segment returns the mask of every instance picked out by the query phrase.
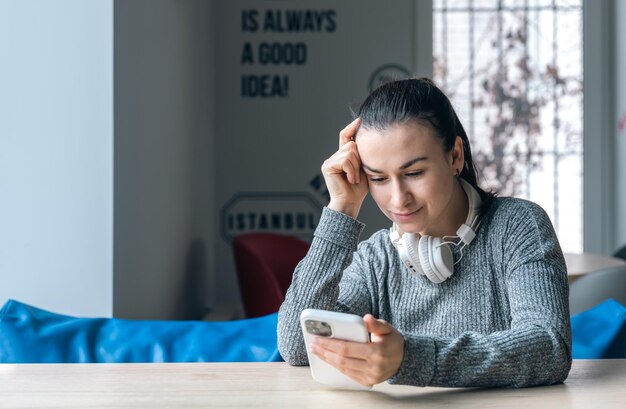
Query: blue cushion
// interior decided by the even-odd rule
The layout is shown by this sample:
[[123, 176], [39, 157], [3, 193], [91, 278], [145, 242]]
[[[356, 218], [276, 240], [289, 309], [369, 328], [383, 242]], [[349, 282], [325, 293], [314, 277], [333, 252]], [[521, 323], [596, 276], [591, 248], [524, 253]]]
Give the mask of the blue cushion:
[[626, 307], [612, 299], [610, 299], [586, 311], [579, 313], [571, 318], [572, 332], [572, 353], [574, 359], [626, 358]]
[[277, 349], [277, 313], [257, 318], [224, 322], [182, 321], [151, 321], [93, 318], [79, 318], [57, 314], [9, 299], [0, 312], [0, 363], [111, 363], [134, 362], [253, 362], [282, 360]]

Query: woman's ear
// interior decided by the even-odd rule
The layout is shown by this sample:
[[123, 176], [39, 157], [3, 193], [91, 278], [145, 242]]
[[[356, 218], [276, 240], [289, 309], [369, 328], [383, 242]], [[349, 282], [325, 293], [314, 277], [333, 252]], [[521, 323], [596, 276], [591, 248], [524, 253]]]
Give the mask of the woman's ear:
[[451, 151], [451, 164], [452, 170], [455, 175], [460, 175], [463, 169], [464, 165], [464, 147], [462, 138], [460, 136], [456, 136], [455, 142]]

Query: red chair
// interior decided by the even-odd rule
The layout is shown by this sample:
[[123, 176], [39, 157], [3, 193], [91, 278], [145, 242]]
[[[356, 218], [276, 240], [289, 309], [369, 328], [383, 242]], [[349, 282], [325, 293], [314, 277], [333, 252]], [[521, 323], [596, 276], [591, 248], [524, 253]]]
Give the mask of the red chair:
[[310, 244], [296, 237], [272, 233], [250, 233], [236, 236], [233, 242], [233, 248], [239, 286], [246, 317], [251, 318], [277, 312], [291, 283], [293, 272], [299, 261], [303, 259], [309, 248]]

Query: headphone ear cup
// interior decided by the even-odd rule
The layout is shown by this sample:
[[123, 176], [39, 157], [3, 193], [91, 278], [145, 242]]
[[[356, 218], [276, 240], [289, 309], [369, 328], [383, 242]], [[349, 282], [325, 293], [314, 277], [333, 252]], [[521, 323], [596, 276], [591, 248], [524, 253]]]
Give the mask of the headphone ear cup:
[[441, 283], [450, 277], [453, 273], [453, 265], [454, 265], [452, 253], [447, 244], [441, 245], [442, 241], [440, 237], [422, 236], [419, 243], [419, 254], [421, 267], [425, 275], [434, 283]]
[[413, 234], [404, 234], [400, 240], [403, 242], [398, 247], [398, 252], [401, 259], [407, 268], [408, 268], [415, 274], [425, 275], [420, 265], [420, 260], [418, 251], [419, 237]]

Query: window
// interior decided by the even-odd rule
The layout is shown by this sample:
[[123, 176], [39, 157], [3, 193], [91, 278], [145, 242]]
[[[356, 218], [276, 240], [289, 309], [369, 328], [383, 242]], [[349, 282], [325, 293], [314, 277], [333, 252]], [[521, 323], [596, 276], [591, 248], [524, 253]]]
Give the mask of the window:
[[564, 251], [579, 252], [583, 249], [583, 120], [582, 0], [433, 0], [433, 76], [451, 98], [472, 142], [473, 154], [482, 176], [482, 184], [499, 192], [502, 197], [510, 195], [529, 199], [541, 205], [549, 215], [555, 227]]

